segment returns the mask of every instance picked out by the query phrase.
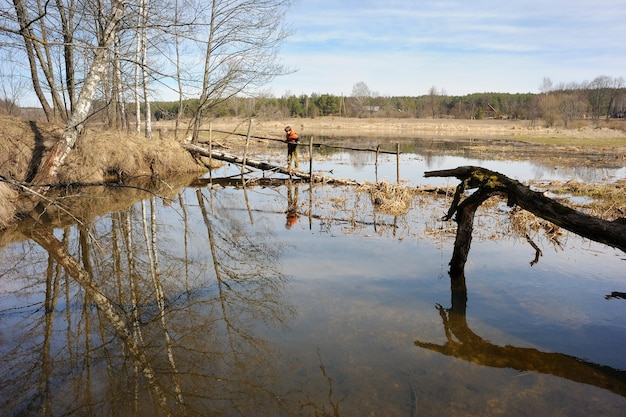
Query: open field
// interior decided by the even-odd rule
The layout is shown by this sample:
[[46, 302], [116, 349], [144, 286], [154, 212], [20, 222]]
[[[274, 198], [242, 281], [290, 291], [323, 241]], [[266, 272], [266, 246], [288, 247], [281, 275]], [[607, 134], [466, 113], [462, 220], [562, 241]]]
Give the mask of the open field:
[[[483, 157], [500, 160], [534, 160], [557, 166], [589, 166], [613, 168], [620, 168], [626, 165], [626, 120], [601, 121], [597, 128], [591, 120], [572, 121], [571, 128], [544, 127], [541, 121], [532, 122], [527, 120], [479, 120], [388, 118], [356, 118], [322, 117], [313, 119], [292, 118], [278, 119], [254, 119], [251, 133], [254, 137], [280, 140], [284, 139], [284, 127], [289, 124], [297, 131], [306, 144], [311, 137], [314, 142], [359, 145], [360, 140], [373, 141], [384, 146], [387, 139], [390, 144], [419, 141], [433, 147], [432, 151], [436, 153], [437, 143], [454, 142], [456, 151], [464, 156]], [[212, 128], [212, 139], [217, 143], [231, 147], [244, 143], [240, 140], [247, 135], [249, 118], [220, 118], [203, 123], [200, 141], [209, 139], [209, 129]], [[173, 138], [173, 121], [155, 123], [155, 130], [161, 129]], [[186, 135], [179, 134], [180, 140]]]
[[[549, 128], [544, 127], [541, 121], [515, 120], [480, 120], [389, 118], [356, 118], [323, 117], [312, 119], [284, 119], [276, 120], [254, 119], [254, 134], [271, 137], [281, 136], [285, 125], [291, 125], [300, 135], [343, 136], [368, 135], [382, 137], [452, 137], [514, 139], [531, 142], [583, 144], [602, 146], [626, 146], [626, 120], [601, 121], [600, 126], [596, 128], [590, 120], [572, 121], [572, 128], [553, 127]], [[229, 118], [222, 118], [212, 121], [213, 129], [243, 132], [247, 129], [247, 120]]]

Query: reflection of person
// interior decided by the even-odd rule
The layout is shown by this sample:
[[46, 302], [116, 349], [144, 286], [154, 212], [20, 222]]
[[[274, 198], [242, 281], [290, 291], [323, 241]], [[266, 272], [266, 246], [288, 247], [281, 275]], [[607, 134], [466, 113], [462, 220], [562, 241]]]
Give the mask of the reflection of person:
[[291, 163], [293, 159], [294, 164], [294, 168], [297, 169], [298, 167], [298, 162], [297, 145], [299, 141], [299, 138], [297, 134], [290, 126], [286, 126], [284, 130], [285, 130], [286, 134], [285, 133], [286, 140], [288, 147], [287, 164], [287, 168], [291, 168]]
[[287, 193], [288, 205], [286, 215], [286, 221], [285, 228], [290, 229], [297, 221], [299, 217], [297, 212], [298, 206], [298, 186], [296, 185], [292, 191], [292, 185], [291, 183], [287, 185]]

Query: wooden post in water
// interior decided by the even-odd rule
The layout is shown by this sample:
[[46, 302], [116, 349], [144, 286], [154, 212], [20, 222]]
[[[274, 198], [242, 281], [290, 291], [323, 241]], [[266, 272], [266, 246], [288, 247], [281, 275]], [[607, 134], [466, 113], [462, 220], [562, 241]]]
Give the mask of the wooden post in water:
[[313, 141], [314, 137], [312, 135], [309, 140], [309, 156], [310, 160], [309, 175], [309, 206], [308, 214], [309, 226], [309, 230], [312, 230], [312, 217], [313, 195], [313, 189], [314, 185], [313, 174]]
[[[208, 146], [209, 152], [209, 167], [212, 167], [212, 159], [211, 155], [212, 151], [212, 122], [210, 122], [209, 125], [209, 142]], [[210, 172], [212, 171], [210, 168]]]
[[311, 179], [309, 189], [309, 205], [308, 216], [309, 226], [309, 230], [312, 230], [312, 217], [313, 197], [313, 183]]
[[380, 148], [380, 144], [378, 144], [376, 148], [375, 161], [375, 182], [378, 183], [378, 161]]
[[401, 144], [397, 143], [396, 155], [397, 165], [397, 184], [400, 184], [400, 145]]
[[251, 224], [254, 224], [254, 221], [247, 194], [245, 177], [244, 175], [246, 166], [248, 147], [252, 128], [253, 120], [254, 119], [250, 118], [244, 151], [243, 161], [241, 171], [241, 176], [243, 188], [244, 196], [249, 215], [250, 220]]
[[311, 136], [309, 140], [309, 155], [310, 161], [309, 174], [310, 178], [309, 179], [310, 183], [313, 183], [313, 136]]
[[247, 155], [251, 133], [252, 128], [253, 120], [254, 119], [250, 118], [249, 123], [246, 139], [244, 151], [243, 160], [241, 171], [242, 179], [245, 171], [245, 168], [247, 159]]

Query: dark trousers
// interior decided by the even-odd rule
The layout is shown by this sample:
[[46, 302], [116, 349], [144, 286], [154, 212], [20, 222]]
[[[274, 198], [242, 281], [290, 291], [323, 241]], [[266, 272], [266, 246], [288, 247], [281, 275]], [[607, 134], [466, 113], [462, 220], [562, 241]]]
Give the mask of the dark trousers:
[[287, 164], [288, 167], [291, 167], [291, 163], [293, 160], [294, 164], [294, 168], [298, 168], [298, 158], [297, 147], [297, 143], [288, 143], [288, 147]]

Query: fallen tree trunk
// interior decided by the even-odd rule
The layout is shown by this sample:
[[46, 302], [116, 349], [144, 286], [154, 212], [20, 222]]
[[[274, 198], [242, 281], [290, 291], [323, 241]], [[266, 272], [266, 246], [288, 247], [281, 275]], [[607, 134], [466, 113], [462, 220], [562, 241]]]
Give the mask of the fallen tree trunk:
[[[517, 181], [497, 172], [474, 166], [464, 166], [453, 169], [425, 172], [424, 177], [455, 177], [462, 181], [457, 187], [453, 201], [445, 219], [450, 220], [456, 212], [456, 220], [458, 224], [457, 237], [453, 259], [450, 263], [452, 269], [463, 268], [469, 251], [474, 214], [475, 210], [486, 200], [493, 195], [507, 196], [509, 206], [515, 205], [578, 235], [621, 250], [626, 252], [626, 224], [623, 218], [612, 221], [605, 220], [591, 216], [566, 206], [535, 191]], [[460, 203], [461, 197], [465, 190], [475, 188], [479, 189]]]
[[210, 151], [200, 146], [185, 143], [184, 148], [193, 154], [195, 154], [223, 161], [240, 165], [244, 165], [265, 171], [270, 171], [280, 173], [292, 177], [294, 176], [306, 181], [316, 182], [337, 185], [359, 185], [359, 182], [349, 179], [339, 179], [317, 174], [309, 175], [311, 174], [301, 171], [287, 168], [248, 158], [244, 159], [238, 156], [215, 150]]

